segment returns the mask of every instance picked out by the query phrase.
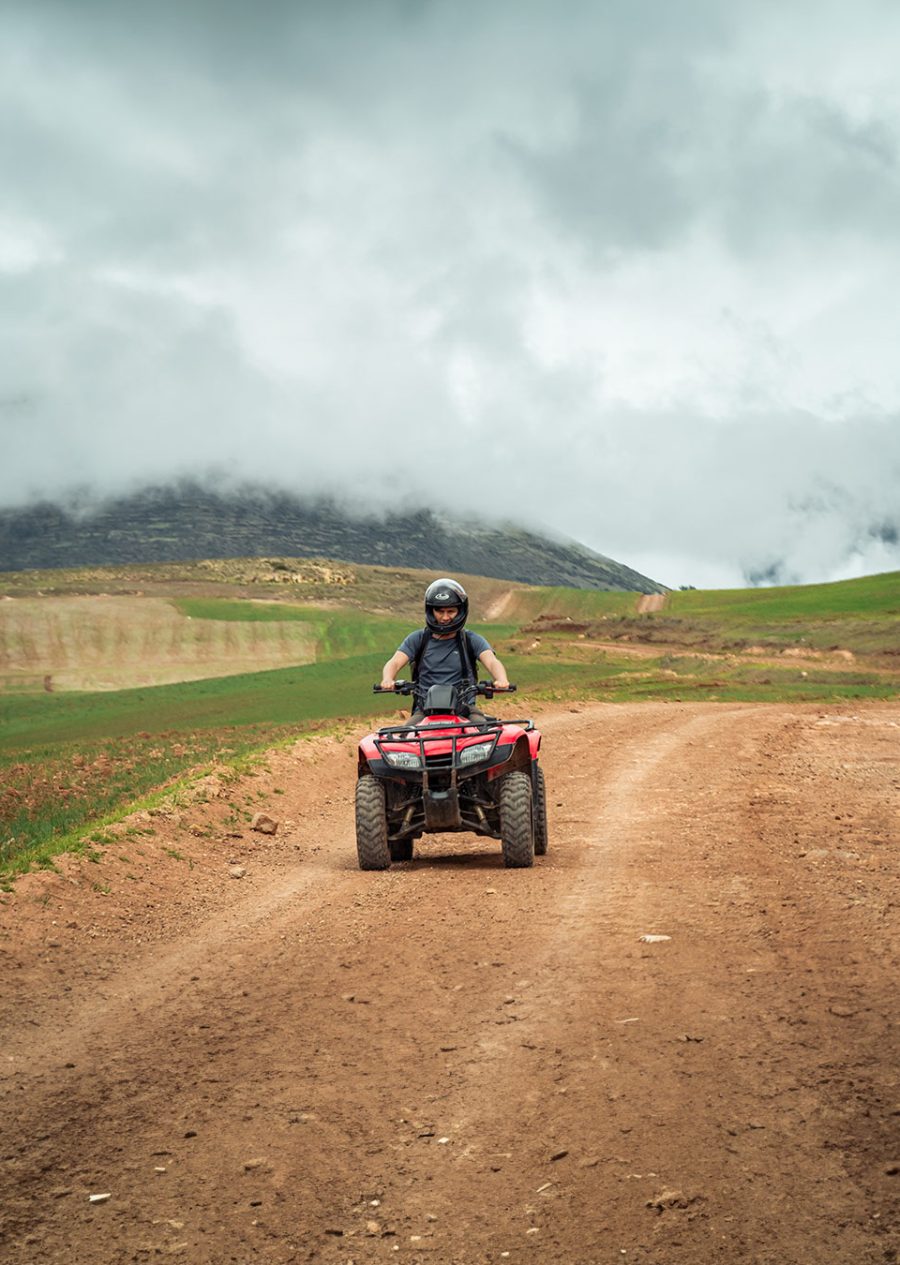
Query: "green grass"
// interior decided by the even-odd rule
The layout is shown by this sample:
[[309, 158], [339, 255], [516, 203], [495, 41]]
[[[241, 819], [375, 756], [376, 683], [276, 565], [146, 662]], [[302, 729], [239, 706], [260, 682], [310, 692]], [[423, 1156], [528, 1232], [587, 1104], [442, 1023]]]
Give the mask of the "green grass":
[[349, 608], [332, 608], [269, 602], [251, 602], [221, 599], [204, 599], [182, 598], [173, 603], [182, 614], [193, 619], [263, 622], [300, 622], [314, 630], [318, 661], [341, 658], [372, 652], [381, 652], [383, 663], [410, 629], [409, 621]]
[[[828, 584], [765, 589], [677, 592], [670, 595], [662, 611], [641, 614], [598, 600], [595, 617], [585, 617], [589, 606], [580, 598], [570, 603], [563, 589], [556, 604], [546, 608], [527, 629], [558, 640], [566, 637], [565, 621], [571, 620], [575, 629], [587, 629], [596, 640], [624, 639], [720, 651], [739, 649], [755, 644], [778, 650], [794, 647], [825, 651], [845, 648], [859, 655], [900, 656], [900, 572]], [[610, 595], [599, 594], [591, 598], [604, 599]]]
[[256, 725], [301, 725], [307, 721], [377, 710], [378, 702], [371, 694], [371, 683], [379, 678], [385, 655], [369, 655], [302, 666], [149, 688], [107, 692], [4, 696], [0, 701], [0, 754], [38, 745], [127, 736], [144, 730], [156, 733], [178, 734]]
[[709, 644], [738, 645], [756, 642], [763, 645], [808, 647], [817, 650], [847, 649], [862, 655], [900, 655], [900, 572], [827, 584], [766, 589], [673, 593], [666, 610], [657, 617], [660, 630], [668, 623], [677, 636], [702, 635]]
[[900, 571], [827, 584], [734, 590], [677, 592], [670, 595], [666, 610], [674, 616], [695, 619], [704, 617], [720, 621], [758, 624], [843, 619], [862, 620], [896, 620], [900, 629]]
[[273, 601], [252, 601], [217, 598], [173, 598], [171, 604], [183, 615], [192, 619], [245, 622], [265, 622], [294, 621], [306, 623], [312, 622], [309, 607]]
[[[376, 652], [384, 663], [404, 638], [416, 625], [415, 621], [350, 608], [297, 605], [280, 602], [257, 602], [210, 598], [206, 599], [178, 598], [172, 604], [184, 615], [192, 619], [264, 622], [300, 622], [314, 630], [318, 662]], [[512, 625], [486, 625], [492, 639], [512, 631]]]
[[[161, 787], [173, 787], [184, 772], [226, 758], [232, 761], [257, 745], [261, 735], [251, 730], [236, 735], [225, 732], [183, 737], [180, 742], [163, 735], [135, 734], [126, 738], [91, 742], [55, 743], [18, 753], [18, 758], [0, 757], [0, 875], [21, 872], [33, 864], [45, 865], [61, 850], [83, 850], [93, 843], [109, 843], [102, 829], [118, 818], [124, 806], [135, 807], [142, 796], [159, 796]], [[264, 737], [270, 742], [276, 735], [269, 730]]]

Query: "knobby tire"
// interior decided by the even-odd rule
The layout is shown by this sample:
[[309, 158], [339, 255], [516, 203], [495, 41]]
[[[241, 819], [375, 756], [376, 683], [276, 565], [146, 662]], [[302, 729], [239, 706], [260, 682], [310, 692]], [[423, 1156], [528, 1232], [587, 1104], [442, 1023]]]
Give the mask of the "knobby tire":
[[372, 776], [363, 776], [357, 781], [355, 802], [356, 814], [356, 836], [359, 866], [363, 870], [384, 870], [390, 867], [391, 855], [388, 843], [384, 785]]
[[548, 848], [548, 821], [545, 780], [543, 769], [538, 766], [536, 773], [536, 784], [537, 790], [534, 807], [535, 833], [535, 855], [541, 856], [546, 855]]
[[531, 779], [528, 773], [513, 771], [504, 776], [501, 783], [499, 801], [502, 852], [505, 866], [509, 868], [525, 868], [533, 865], [535, 845]]

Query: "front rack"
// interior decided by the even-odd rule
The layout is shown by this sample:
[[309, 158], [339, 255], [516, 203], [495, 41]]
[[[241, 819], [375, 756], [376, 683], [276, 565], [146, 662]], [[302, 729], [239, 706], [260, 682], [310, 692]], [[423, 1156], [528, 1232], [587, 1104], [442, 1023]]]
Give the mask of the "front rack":
[[381, 728], [373, 741], [380, 758], [389, 764], [383, 746], [387, 743], [393, 744], [402, 743], [417, 746], [422, 768], [427, 768], [426, 742], [451, 742], [450, 767], [457, 767], [460, 748], [459, 744], [462, 740], [478, 738], [491, 741], [491, 750], [483, 759], [491, 759], [503, 727], [499, 722], [480, 725], [467, 721], [433, 725], [429, 733], [419, 732], [425, 726], [390, 726]]
[[418, 737], [420, 730], [427, 729], [434, 731], [424, 736], [434, 739], [439, 737], [438, 731], [445, 731], [457, 729], [467, 729], [472, 732], [458, 736], [474, 737], [484, 733], [489, 734], [506, 726], [519, 726], [527, 732], [533, 731], [535, 727], [532, 718], [512, 719], [487, 717], [484, 723], [468, 720], [450, 722], [427, 720], [414, 725], [407, 722], [378, 727], [378, 736], [399, 735], [390, 740], [401, 741], [400, 735], [412, 735], [411, 741]]

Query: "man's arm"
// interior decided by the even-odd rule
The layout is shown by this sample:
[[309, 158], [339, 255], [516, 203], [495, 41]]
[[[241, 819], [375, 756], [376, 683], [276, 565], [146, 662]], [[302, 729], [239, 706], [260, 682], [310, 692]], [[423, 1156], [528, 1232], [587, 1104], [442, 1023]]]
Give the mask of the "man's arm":
[[483, 665], [492, 678], [493, 684], [499, 688], [506, 688], [509, 684], [505, 668], [492, 650], [488, 649], [478, 656], [479, 660]]
[[408, 656], [403, 652], [398, 649], [383, 667], [381, 686], [382, 689], [394, 690], [397, 675], [410, 661]]

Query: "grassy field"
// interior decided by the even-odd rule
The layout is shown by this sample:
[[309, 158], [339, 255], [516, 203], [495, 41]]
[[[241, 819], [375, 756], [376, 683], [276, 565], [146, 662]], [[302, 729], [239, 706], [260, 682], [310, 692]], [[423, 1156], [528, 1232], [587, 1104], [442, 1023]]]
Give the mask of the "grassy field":
[[[8, 691], [0, 696], [0, 874], [9, 876], [36, 864], [49, 864], [62, 848], [96, 847], [104, 825], [143, 797], [151, 797], [214, 764], [226, 768], [281, 740], [331, 727], [353, 735], [393, 716], [399, 703], [370, 693], [384, 661], [417, 620], [401, 610], [362, 609], [352, 582], [328, 583], [328, 602], [269, 600], [237, 594], [233, 576], [211, 592], [185, 593], [180, 580], [167, 598], [119, 594], [133, 613], [142, 601], [166, 602], [166, 653], [172, 652], [182, 633], [200, 647], [266, 645], [265, 638], [296, 633], [291, 666], [251, 672], [235, 671], [240, 656], [228, 661], [231, 673], [132, 689]], [[499, 622], [472, 621], [487, 634], [523, 692], [500, 709], [520, 715], [546, 700], [685, 700], [833, 702], [894, 697], [900, 692], [900, 577], [896, 574], [839, 583], [790, 589], [672, 593], [664, 611], [638, 615], [636, 594], [533, 588], [483, 580], [481, 612], [493, 612]], [[10, 603], [26, 626], [29, 605], [42, 601], [31, 593]], [[382, 601], [389, 572], [364, 580]], [[200, 652], [199, 670], [216, 670], [217, 658]], [[97, 631], [83, 637], [85, 655], [97, 650]], [[101, 624], [113, 607], [94, 597]], [[96, 594], [110, 588], [106, 574], [94, 583]], [[337, 589], [355, 598], [338, 603]]]
[[373, 652], [382, 653], [382, 663], [410, 630], [410, 621], [354, 609], [208, 598], [204, 599], [182, 598], [173, 602], [177, 609], [193, 621], [226, 621], [230, 623], [299, 623], [309, 630], [314, 644], [316, 662]]
[[173, 793], [182, 774], [226, 763], [234, 771], [264, 743], [271, 746], [281, 736], [275, 726], [185, 732], [133, 733], [126, 738], [91, 739], [84, 737], [28, 747], [16, 758], [0, 757], [0, 884], [10, 876], [49, 863], [61, 851], [90, 851], [105, 841], [103, 827], [120, 816], [124, 807], [151, 806], [160, 800], [162, 787]]
[[705, 593], [694, 591], [672, 594], [665, 614], [688, 627], [706, 629], [710, 638], [738, 645], [749, 643], [778, 646], [802, 645], [821, 650], [844, 649], [863, 654], [900, 654], [900, 573], [890, 573], [830, 584]]
[[735, 590], [673, 592], [668, 605], [674, 614], [688, 618], [707, 617], [715, 620], [762, 625], [818, 622], [838, 619], [894, 621], [900, 626], [900, 573], [893, 572], [828, 584]]
[[744, 650], [753, 645], [778, 651], [795, 646], [824, 651], [845, 650], [869, 656], [900, 656], [900, 573], [889, 573], [836, 583], [767, 589], [674, 592], [669, 594], [662, 610], [638, 615], [635, 607], [617, 606], [609, 599], [622, 595], [598, 593], [568, 599], [564, 590], [552, 605], [537, 613], [526, 627], [533, 632], [566, 635], [565, 621], [570, 621], [593, 637], [608, 640], [622, 639], [711, 650]]

